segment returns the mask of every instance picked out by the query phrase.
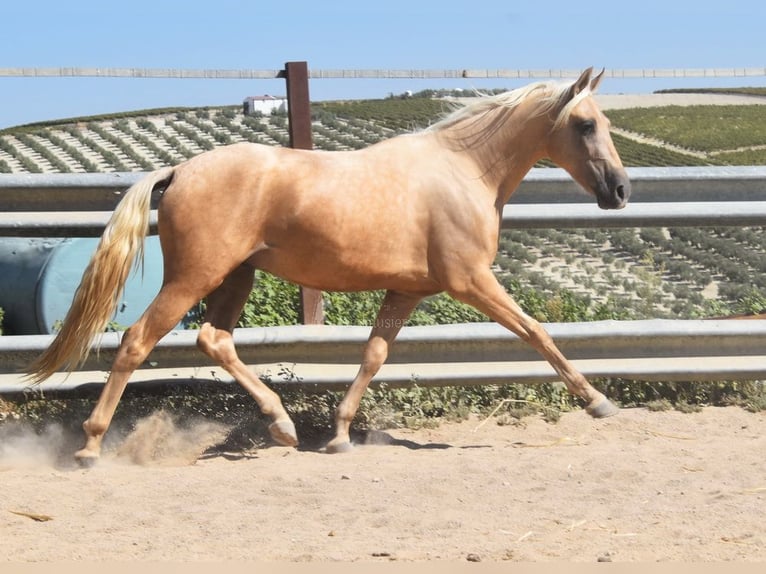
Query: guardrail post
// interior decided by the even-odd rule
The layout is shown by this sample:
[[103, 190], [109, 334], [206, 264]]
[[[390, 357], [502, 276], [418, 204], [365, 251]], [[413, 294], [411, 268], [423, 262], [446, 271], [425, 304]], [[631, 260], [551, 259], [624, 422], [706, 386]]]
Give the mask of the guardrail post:
[[[299, 62], [286, 62], [284, 72], [287, 90], [289, 133], [290, 147], [298, 149], [313, 149], [307, 61]], [[300, 288], [301, 297], [300, 320], [303, 324], [324, 324], [323, 299], [321, 291], [305, 288]]]

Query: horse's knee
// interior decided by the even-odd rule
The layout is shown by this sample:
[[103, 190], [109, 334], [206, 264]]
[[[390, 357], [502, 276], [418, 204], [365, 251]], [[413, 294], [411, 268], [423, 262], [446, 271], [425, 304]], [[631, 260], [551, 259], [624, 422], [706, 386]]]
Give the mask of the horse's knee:
[[121, 371], [132, 371], [139, 367], [151, 351], [152, 346], [143, 339], [141, 329], [135, 326], [125, 331], [113, 363], [112, 370]]
[[365, 348], [363, 358], [362, 368], [375, 374], [380, 367], [386, 360], [388, 356], [388, 344], [384, 339], [375, 337], [370, 340]]
[[196, 345], [199, 350], [204, 353], [210, 355], [212, 352], [215, 335], [215, 331], [210, 323], [204, 323], [199, 329], [196, 341]]
[[206, 322], [201, 327], [198, 334], [196, 343], [198, 349], [213, 359], [220, 365], [224, 366], [237, 358], [231, 334], [226, 331], [222, 331], [217, 329], [210, 324]]

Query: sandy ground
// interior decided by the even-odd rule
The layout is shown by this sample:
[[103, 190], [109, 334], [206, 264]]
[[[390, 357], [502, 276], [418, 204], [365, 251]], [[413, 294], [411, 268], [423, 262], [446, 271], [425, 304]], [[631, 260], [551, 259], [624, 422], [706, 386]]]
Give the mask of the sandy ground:
[[327, 455], [316, 449], [266, 448], [245, 453], [199, 453], [222, 439], [222, 430], [206, 422], [182, 430], [163, 414], [148, 417], [131, 435], [114, 442], [97, 467], [81, 470], [67, 461], [75, 445], [59, 438], [54, 427], [45, 436], [4, 436], [0, 457], [0, 561], [148, 560], [379, 561], [587, 561], [766, 561], [766, 415], [729, 407], [705, 409], [695, 414], [626, 409], [614, 418], [594, 421], [582, 412], [567, 413], [554, 425], [530, 416], [519, 424], [502, 426], [494, 419], [445, 424], [436, 429], [369, 432], [351, 454]]

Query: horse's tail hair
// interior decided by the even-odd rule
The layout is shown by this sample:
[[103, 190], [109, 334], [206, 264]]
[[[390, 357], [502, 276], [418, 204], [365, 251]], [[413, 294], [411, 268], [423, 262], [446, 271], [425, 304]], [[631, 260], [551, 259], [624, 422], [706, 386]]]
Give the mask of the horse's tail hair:
[[140, 261], [143, 265], [144, 240], [149, 230], [151, 200], [153, 190], [160, 184], [169, 184], [175, 169], [167, 166], [151, 173], [130, 187], [116, 208], [104, 230], [97, 248], [84, 272], [82, 279], [60, 330], [50, 345], [27, 369], [27, 378], [33, 383], [40, 383], [56, 372], [65, 369], [70, 372], [82, 365], [87, 358], [96, 335], [104, 331], [115, 310], [131, 271]]

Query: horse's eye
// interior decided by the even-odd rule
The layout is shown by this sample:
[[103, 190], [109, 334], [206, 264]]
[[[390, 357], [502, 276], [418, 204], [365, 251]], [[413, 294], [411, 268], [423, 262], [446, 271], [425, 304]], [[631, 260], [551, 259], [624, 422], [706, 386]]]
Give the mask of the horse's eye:
[[596, 123], [592, 120], [584, 120], [578, 126], [581, 134], [584, 136], [588, 136], [593, 134], [596, 129]]

